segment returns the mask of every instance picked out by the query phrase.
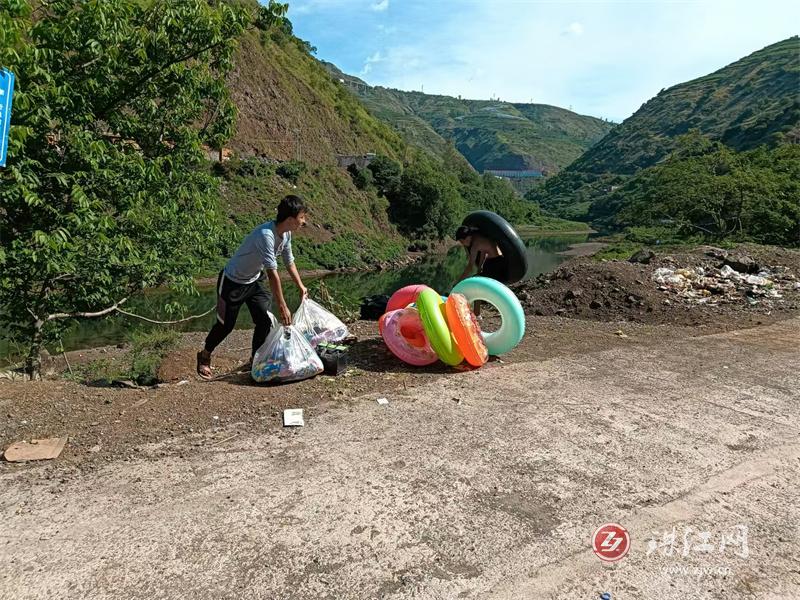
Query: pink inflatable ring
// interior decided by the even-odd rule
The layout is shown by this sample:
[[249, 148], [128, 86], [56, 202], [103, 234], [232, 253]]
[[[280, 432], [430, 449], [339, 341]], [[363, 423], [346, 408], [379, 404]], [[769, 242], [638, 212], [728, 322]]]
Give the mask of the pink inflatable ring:
[[432, 364], [438, 360], [437, 355], [431, 347], [429, 341], [425, 335], [423, 325], [417, 310], [412, 308], [405, 308], [386, 313], [383, 320], [383, 338], [390, 351], [401, 360], [414, 366], [424, 366]]
[[387, 304], [386, 313], [403, 308], [405, 308], [416, 301], [420, 292], [429, 287], [425, 285], [408, 285], [396, 291], [390, 298]]

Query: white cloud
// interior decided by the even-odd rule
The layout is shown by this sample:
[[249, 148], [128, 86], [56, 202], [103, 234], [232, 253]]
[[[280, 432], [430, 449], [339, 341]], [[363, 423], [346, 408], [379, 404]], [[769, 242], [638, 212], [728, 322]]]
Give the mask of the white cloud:
[[[347, 9], [351, 4], [353, 0], [298, 0], [290, 2], [289, 10], [290, 18], [300, 15], [303, 16], [333, 10], [338, 10]], [[263, 0], [260, 1], [265, 4]]]
[[387, 10], [389, 6], [389, 0], [381, 0], [381, 1], [371, 5], [372, 10], [376, 11], [377, 12], [382, 12]]
[[584, 32], [584, 26], [579, 22], [573, 22], [563, 31], [563, 35], [568, 35], [581, 36]]
[[424, 83], [425, 92], [486, 99], [495, 96], [511, 101], [552, 104], [587, 114], [622, 121], [661, 89], [710, 73], [764, 46], [792, 35], [792, 19], [774, 20], [777, 12], [800, 17], [800, 3], [763, 0], [772, 10], [755, 13], [746, 7], [750, 5], [711, 0], [700, 2], [618, 2], [552, 3], [499, 0], [495, 2], [470, 4], [470, 10], [451, 11], [447, 19], [420, 19], [404, 38], [402, 45], [383, 46], [383, 61], [372, 70], [371, 84], [419, 90]]
[[374, 54], [366, 58], [362, 69], [360, 73], [362, 76], [369, 74], [372, 70], [374, 64], [381, 62], [383, 58], [380, 51], [376, 51]]

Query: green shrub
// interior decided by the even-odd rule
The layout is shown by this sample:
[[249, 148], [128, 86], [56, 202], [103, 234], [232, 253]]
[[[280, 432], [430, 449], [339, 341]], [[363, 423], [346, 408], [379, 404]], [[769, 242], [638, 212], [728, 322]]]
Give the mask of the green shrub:
[[132, 347], [130, 353], [130, 367], [129, 378], [141, 385], [152, 385], [158, 382], [157, 372], [162, 360], [171, 350], [175, 348], [180, 338], [179, 332], [169, 329], [158, 329], [150, 331], [134, 333], [132, 337]]
[[128, 375], [127, 369], [117, 361], [109, 358], [101, 358], [82, 365], [74, 365], [71, 372], [65, 374], [65, 377], [79, 382], [97, 382], [108, 384], [117, 380], [126, 379]]
[[303, 161], [291, 160], [280, 164], [276, 169], [276, 173], [283, 178], [295, 184], [298, 182], [298, 181], [307, 170], [307, 165]]
[[378, 190], [382, 195], [387, 196], [399, 185], [402, 172], [402, 165], [398, 162], [384, 155], [377, 155], [370, 163], [367, 167], [373, 176], [374, 183]]
[[420, 237], [442, 239], [451, 235], [465, 211], [465, 203], [458, 190], [458, 182], [453, 176], [445, 172], [432, 160], [420, 155], [415, 161], [405, 168], [398, 187], [389, 197], [390, 205], [389, 216], [403, 233]]
[[373, 182], [373, 176], [372, 171], [367, 168], [361, 169], [354, 164], [352, 164], [347, 169], [350, 174], [354, 184], [359, 190], [365, 190], [372, 186]]

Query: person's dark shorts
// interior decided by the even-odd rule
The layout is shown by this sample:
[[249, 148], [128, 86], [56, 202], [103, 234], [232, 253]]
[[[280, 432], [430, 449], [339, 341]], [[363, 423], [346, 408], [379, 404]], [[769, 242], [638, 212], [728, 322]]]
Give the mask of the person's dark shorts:
[[508, 259], [504, 256], [497, 256], [499, 257], [490, 258], [485, 261], [482, 269], [479, 275], [485, 277], [493, 279], [505, 284], [509, 279]]

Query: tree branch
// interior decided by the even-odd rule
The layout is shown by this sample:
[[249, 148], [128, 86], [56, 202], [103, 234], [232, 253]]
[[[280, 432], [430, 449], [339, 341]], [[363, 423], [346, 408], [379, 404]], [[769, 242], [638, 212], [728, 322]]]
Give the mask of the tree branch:
[[116, 311], [124, 315], [142, 320], [154, 324], [169, 325], [181, 323], [206, 316], [216, 309], [216, 304], [204, 313], [190, 316], [182, 319], [170, 321], [161, 321], [155, 320], [132, 313], [117, 308]]
[[119, 306], [125, 302], [126, 302], [127, 298], [123, 298], [112, 306], [96, 312], [85, 312], [63, 313], [55, 313], [47, 316], [45, 320], [48, 321], [59, 319], [72, 318], [88, 318], [99, 317], [117, 311]]
[[[139, 319], [153, 324], [168, 325], [177, 324], [200, 318], [208, 315], [216, 309], [216, 304], [202, 314], [192, 315], [181, 319], [169, 321], [161, 321], [152, 319], [123, 310], [119, 307], [128, 300], [124, 298], [109, 307], [100, 311], [92, 312], [56, 313], [47, 316], [43, 321], [50, 321], [59, 319], [74, 318], [94, 318], [104, 316], [114, 312], [117, 312], [126, 316]], [[38, 321], [38, 317], [29, 309], [26, 310]]]

